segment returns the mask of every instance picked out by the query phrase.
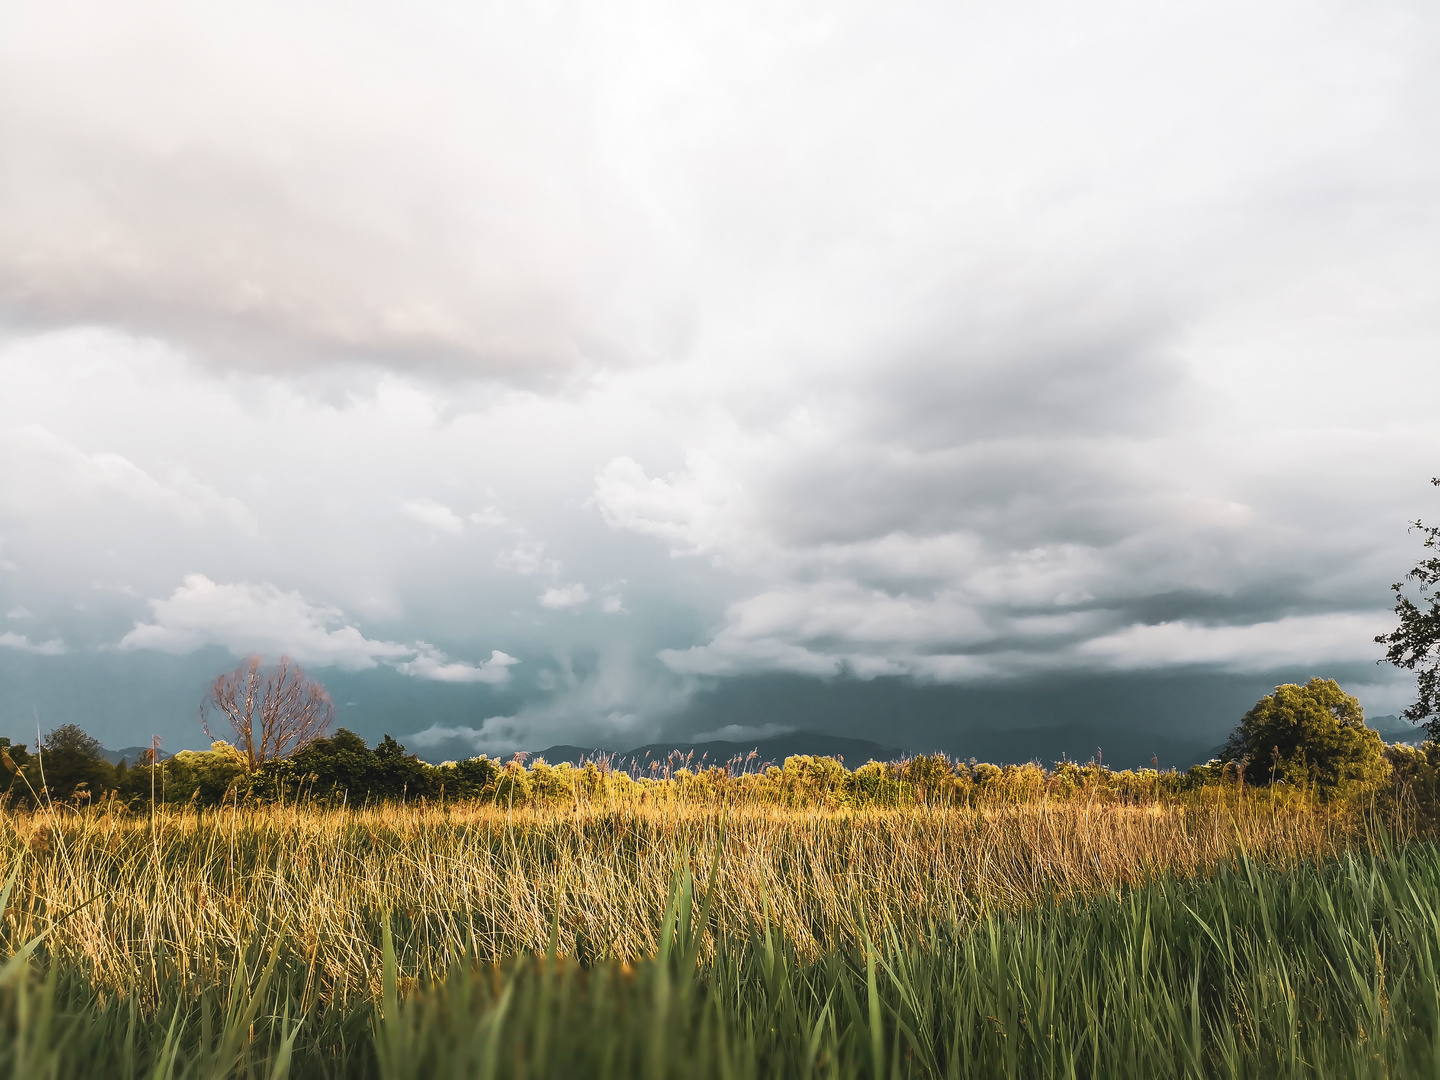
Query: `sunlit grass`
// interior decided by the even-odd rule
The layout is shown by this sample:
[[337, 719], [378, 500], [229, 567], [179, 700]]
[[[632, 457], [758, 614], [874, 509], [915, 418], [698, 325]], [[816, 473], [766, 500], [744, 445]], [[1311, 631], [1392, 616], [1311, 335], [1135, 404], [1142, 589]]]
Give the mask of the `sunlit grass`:
[[305, 1005], [356, 1002], [378, 993], [382, 973], [381, 925], [388, 916], [396, 936], [401, 974], [410, 979], [435, 977], [466, 956], [488, 962], [546, 950], [554, 933], [559, 954], [588, 963], [607, 958], [633, 960], [652, 954], [676, 864], [688, 861], [705, 891], [722, 821], [727, 831], [711, 920], [716, 933], [745, 933], [767, 919], [803, 958], [858, 945], [866, 927], [887, 927], [903, 940], [920, 939], [938, 925], [968, 925], [986, 914], [1143, 883], [1161, 874], [1182, 878], [1211, 872], [1239, 852], [1277, 867], [1318, 862], [1363, 841], [1364, 823], [1354, 810], [1282, 807], [1257, 798], [1229, 798], [1185, 805], [1097, 806], [1077, 800], [970, 809], [834, 810], [676, 802], [614, 805], [408, 807], [350, 810], [295, 806], [145, 813], [37, 811], [0, 817], [0, 860], [19, 874], [4, 929], [11, 946], [43, 932], [42, 958], [82, 975], [97, 988], [154, 1004], [168, 983], [196, 987], [226, 985], [247, 950], [285, 948], [300, 957]]
[[544, 950], [492, 965], [472, 947], [434, 979], [409, 979], [382, 918], [376, 993], [324, 1008], [305, 1002], [303, 957], [246, 941], [230, 983], [193, 991], [167, 970], [155, 1009], [138, 1008], [134, 997], [98, 991], [71, 969], [53, 966], [47, 983], [14, 967], [0, 972], [0, 1075], [156, 1077], [428, 1077], [1120, 1077], [1391, 1077], [1436, 1075], [1440, 1050], [1440, 850], [1424, 843], [1378, 849], [1277, 868], [1236, 854], [1208, 875], [1154, 879], [1014, 909], [978, 911], [960, 924], [941, 917], [910, 933], [864, 920], [855, 943], [810, 955], [786, 939], [766, 913], [745, 931], [724, 929], [706, 917], [710, 891], [672, 873], [647, 959], [586, 964], [561, 955], [555, 922]]

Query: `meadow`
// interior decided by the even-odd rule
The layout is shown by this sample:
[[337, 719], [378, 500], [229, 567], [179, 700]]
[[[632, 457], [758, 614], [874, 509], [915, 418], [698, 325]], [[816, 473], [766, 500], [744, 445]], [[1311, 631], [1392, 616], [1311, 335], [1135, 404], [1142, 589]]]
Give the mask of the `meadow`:
[[4, 973], [0, 975], [0, 1075], [27, 1076], [1109, 1076], [1433, 1075], [1437, 1059], [1440, 857], [1413, 791], [1337, 800], [1221, 782], [1192, 787], [1095, 769], [1076, 778], [1030, 768], [987, 774], [984, 784], [912, 784], [862, 806], [822, 784], [702, 786], [689, 776], [595, 788], [575, 769], [568, 798], [555, 797], [555, 773], [526, 769], [524, 799], [349, 806], [310, 796], [272, 803], [40, 806], [0, 816], [0, 863], [12, 879], [3, 906]]

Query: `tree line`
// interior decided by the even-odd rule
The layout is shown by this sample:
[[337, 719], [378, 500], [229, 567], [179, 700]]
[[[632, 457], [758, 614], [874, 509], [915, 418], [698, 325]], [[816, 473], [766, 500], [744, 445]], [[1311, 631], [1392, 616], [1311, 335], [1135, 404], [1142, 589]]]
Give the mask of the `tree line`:
[[1113, 770], [1092, 761], [998, 765], [931, 754], [849, 768], [836, 758], [797, 756], [752, 771], [743, 758], [704, 767], [675, 755], [643, 772], [612, 769], [603, 755], [577, 766], [483, 756], [435, 765], [421, 760], [388, 734], [373, 746], [346, 728], [310, 738], [281, 756], [252, 757], [234, 741], [216, 740], [208, 751], [183, 751], [162, 762], [149, 750], [138, 763], [109, 764], [98, 741], [72, 724], [48, 734], [39, 754], [0, 738], [0, 763], [9, 774], [7, 797], [11, 805], [59, 804], [80, 807], [102, 801], [127, 805], [192, 803], [205, 806], [303, 799], [330, 805], [427, 800], [499, 802], [505, 804], [625, 798], [642, 800], [743, 798], [789, 805], [867, 806], [960, 805], [986, 800], [1099, 795], [1110, 800], [1148, 802], [1216, 788], [1264, 788], [1304, 794], [1323, 800], [1374, 793], [1400, 782], [1434, 800], [1440, 771], [1440, 744], [1389, 746], [1366, 724], [1360, 703], [1331, 679], [1279, 686], [1242, 717], [1218, 758], [1185, 771]]

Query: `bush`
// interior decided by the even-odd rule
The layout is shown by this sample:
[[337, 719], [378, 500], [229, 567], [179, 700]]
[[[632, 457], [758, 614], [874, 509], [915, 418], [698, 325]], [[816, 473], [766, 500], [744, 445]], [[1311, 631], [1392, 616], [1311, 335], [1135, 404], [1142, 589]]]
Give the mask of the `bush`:
[[933, 805], [948, 804], [952, 786], [951, 781], [954, 771], [949, 759], [942, 754], [937, 753], [932, 755], [920, 755], [906, 761], [901, 768], [901, 777], [914, 788], [918, 802]]
[[234, 745], [223, 741], [214, 741], [209, 751], [182, 750], [160, 767], [165, 773], [163, 779], [167, 793], [172, 798], [188, 799], [194, 797], [207, 804], [214, 804], [224, 801], [230, 793], [243, 786], [246, 773], [246, 758]]
[[872, 760], [858, 768], [851, 774], [850, 783], [857, 801], [874, 805], [887, 806], [901, 805], [906, 790], [904, 785], [895, 778], [889, 765]]
[[[1282, 781], [1262, 795], [1271, 806], [1303, 801], [1312, 787], [1326, 798], [1355, 795], [1367, 804], [1377, 795], [1386, 806], [1402, 806], [1440, 828], [1440, 744], [1418, 749], [1385, 746], [1364, 724], [1360, 705], [1331, 681], [1315, 679], [1305, 686], [1281, 686], [1250, 710], [1232, 735], [1223, 756], [1182, 773], [1145, 768], [1117, 771], [1095, 761], [998, 765], [929, 754], [888, 763], [871, 761], [851, 771], [836, 757], [797, 755], [757, 772], [733, 773], [729, 766], [681, 766], [663, 776], [634, 777], [600, 762], [552, 765], [537, 757], [527, 769], [520, 755], [505, 764], [485, 756], [431, 766], [388, 735], [372, 749], [358, 734], [342, 729], [288, 757], [247, 770], [242, 754], [230, 743], [216, 741], [208, 751], [182, 751], [166, 762], [110, 769], [93, 740], [78, 728], [58, 729], [46, 741], [44, 770], [55, 802], [100, 802], [112, 788], [130, 806], [150, 801], [216, 806], [234, 799], [257, 806], [283, 798], [349, 806], [425, 799], [512, 806], [599, 803], [681, 804], [738, 802], [799, 808], [1000, 807], [1050, 801], [1142, 805], [1183, 801], [1203, 805], [1237, 796], [1245, 787]], [[0, 738], [0, 796], [9, 782], [8, 802], [22, 806], [33, 801], [28, 784], [40, 788], [39, 761]]]
[[530, 800], [532, 793], [530, 776], [525, 767], [517, 761], [508, 762], [495, 780], [493, 799], [496, 803], [511, 805], [523, 805]]
[[439, 768], [443, 794], [448, 798], [463, 800], [478, 799], [489, 793], [501, 771], [499, 763], [483, 755], [461, 761], [444, 762]]

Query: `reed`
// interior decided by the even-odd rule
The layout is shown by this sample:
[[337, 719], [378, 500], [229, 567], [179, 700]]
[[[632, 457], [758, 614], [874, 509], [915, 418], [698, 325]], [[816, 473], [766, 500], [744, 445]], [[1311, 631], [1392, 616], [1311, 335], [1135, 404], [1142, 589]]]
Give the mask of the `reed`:
[[[1319, 863], [1366, 840], [1365, 820], [1352, 809], [1279, 807], [1260, 798], [1241, 797], [1188, 804], [1092, 805], [1076, 800], [962, 809], [845, 810], [689, 803], [418, 806], [352, 810], [297, 805], [224, 809], [13, 813], [0, 818], [0, 863], [19, 874], [2, 931], [11, 948], [42, 933], [41, 961], [80, 975], [98, 992], [121, 995], [153, 1010], [169, 985], [194, 989], [226, 985], [251, 951], [292, 955], [304, 1007], [346, 1005], [378, 995], [383, 979], [382, 924], [390, 921], [403, 980], [434, 979], [468, 956], [487, 964], [549, 948], [589, 965], [604, 959], [632, 961], [652, 954], [677, 864], [690, 865], [700, 888], [713, 893], [713, 911], [702, 951], [710, 956], [718, 935], [746, 933], [766, 920], [805, 960], [860, 945], [868, 925], [917, 941], [938, 925], [966, 926], [991, 915], [1173, 877], [1207, 876], [1240, 853], [1277, 867]], [[718, 877], [709, 879], [722, 824], [726, 833]]]
[[1434, 1077], [1440, 1059], [1440, 850], [1425, 842], [1393, 848], [1377, 848], [1281, 868], [1235, 854], [1206, 876], [1161, 874], [1145, 882], [1011, 910], [991, 909], [961, 924], [935, 920], [920, 934], [865, 922], [855, 943], [806, 957], [766, 916], [743, 933], [718, 930], [712, 919], [720, 893], [699, 886], [683, 864], [675, 869], [648, 960], [583, 963], [561, 956], [555, 923], [545, 950], [492, 966], [475, 952], [457, 956], [443, 978], [407, 985], [395, 937], [382, 920], [378, 993], [344, 1006], [308, 1006], [280, 954], [249, 941], [229, 985], [188, 991], [167, 974], [156, 1010], [98, 990], [75, 972], [53, 966], [44, 982], [21, 963], [0, 966], [0, 1075], [186, 1078], [374, 1077], [379, 1080], [572, 1077], [739, 1078], [1046, 1077]]

